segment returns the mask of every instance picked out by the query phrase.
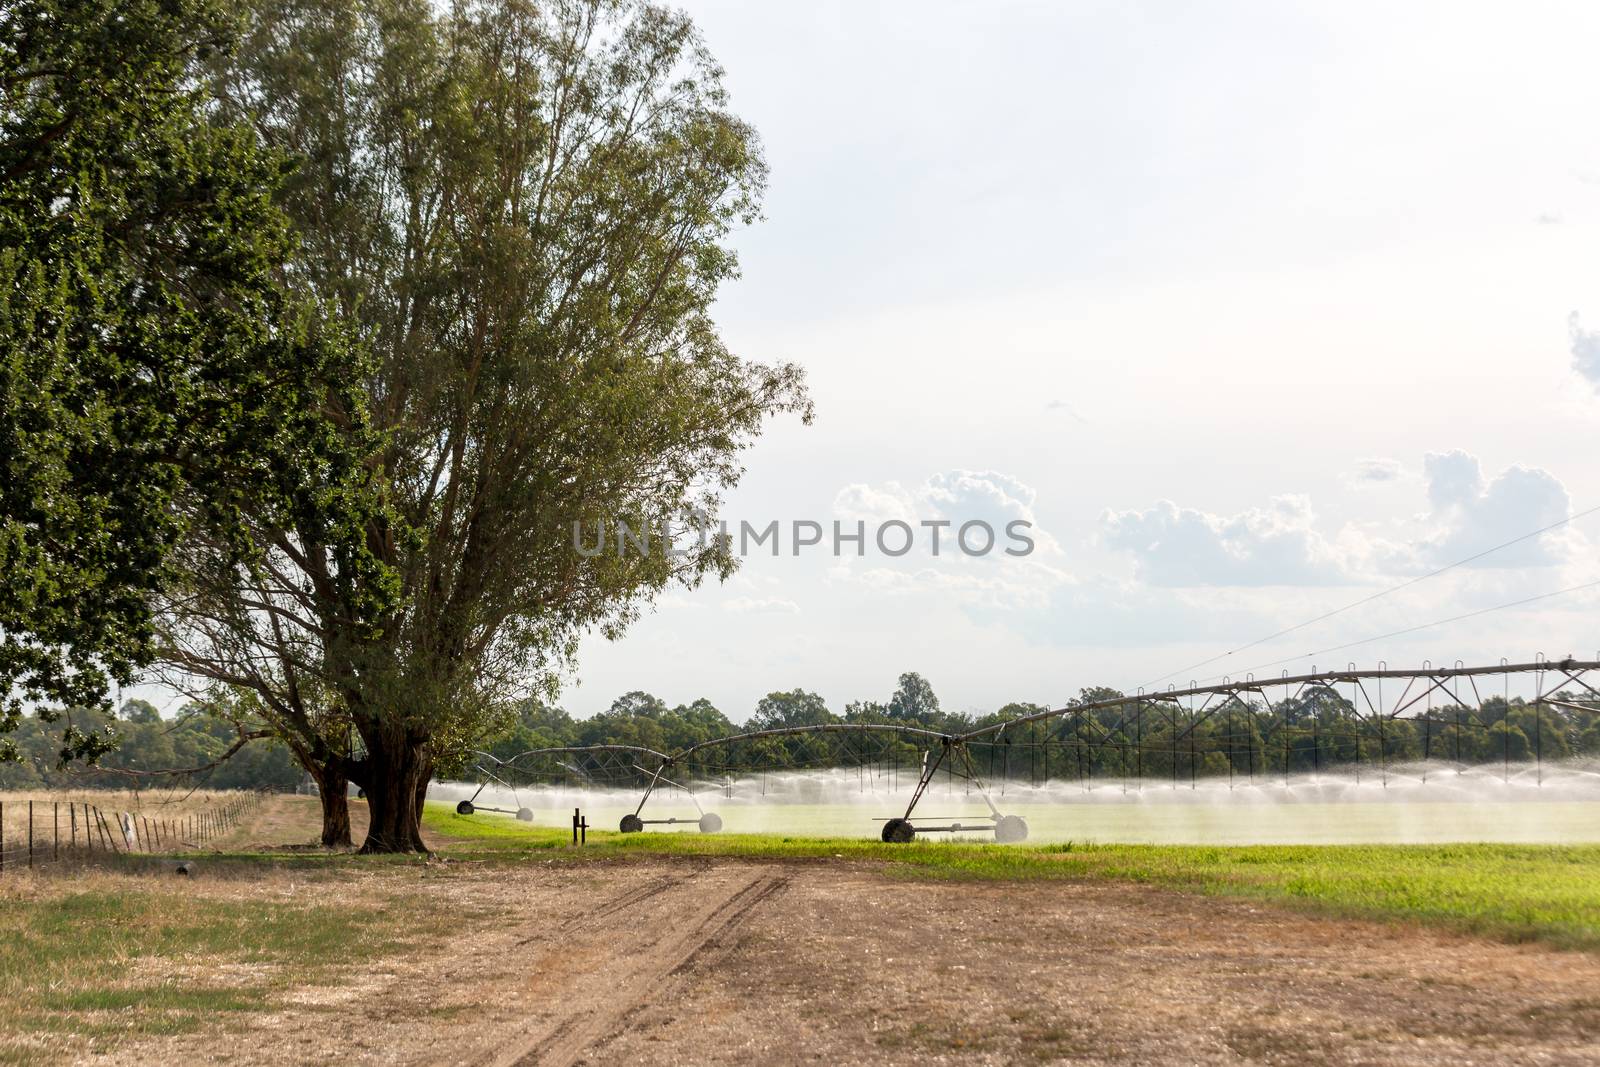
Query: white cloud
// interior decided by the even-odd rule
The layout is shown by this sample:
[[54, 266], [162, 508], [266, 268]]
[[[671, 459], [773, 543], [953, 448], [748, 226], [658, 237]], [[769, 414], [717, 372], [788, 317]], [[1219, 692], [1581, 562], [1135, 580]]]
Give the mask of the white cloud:
[[1206, 586], [1312, 585], [1335, 584], [1348, 579], [1343, 553], [1314, 529], [1315, 517], [1307, 496], [1286, 495], [1273, 498], [1266, 507], [1249, 509], [1231, 516], [1220, 516], [1162, 500], [1146, 510], [1106, 511], [1100, 520], [1106, 545], [1135, 555], [1137, 575], [1150, 585], [1181, 587]]
[[[1220, 515], [1162, 500], [1148, 509], [1104, 512], [1101, 522], [1103, 543], [1134, 558], [1137, 578], [1156, 587], [1252, 586], [1307, 586], [1382, 581], [1455, 562], [1557, 522], [1571, 514], [1565, 486], [1546, 470], [1513, 465], [1486, 481], [1477, 457], [1461, 450], [1427, 454], [1422, 468], [1429, 508], [1420, 518], [1420, 531], [1401, 518], [1382, 523], [1349, 524], [1325, 533], [1305, 495], [1287, 495], [1232, 515]], [[1523, 541], [1474, 561], [1472, 567], [1501, 569], [1550, 566], [1580, 559], [1587, 542], [1576, 531], [1565, 529]], [[1372, 468], [1383, 482], [1403, 469], [1393, 460], [1369, 460], [1358, 466], [1358, 472]]]
[[1368, 485], [1394, 482], [1404, 476], [1404, 467], [1399, 461], [1391, 458], [1369, 458], [1358, 461], [1354, 471], [1347, 479], [1348, 483], [1359, 487]]
[[894, 520], [915, 524], [917, 516], [913, 496], [895, 482], [889, 482], [880, 487], [857, 483], [846, 486], [835, 495], [834, 513], [840, 520], [849, 522], [862, 521], [872, 525]]
[[[1513, 465], [1485, 483], [1477, 457], [1455, 449], [1446, 453], [1431, 453], [1425, 457], [1424, 467], [1428, 493], [1437, 529], [1421, 546], [1429, 563], [1451, 563], [1565, 519], [1570, 513], [1570, 499], [1562, 483], [1545, 470]], [[1564, 531], [1526, 540], [1472, 562], [1472, 566], [1503, 568], [1556, 565], [1579, 547], [1574, 532]]]
[[[1059, 553], [1059, 544], [1039, 526], [1034, 508], [1037, 492], [1030, 486], [1003, 472], [955, 469], [930, 475], [922, 485], [909, 489], [894, 481], [882, 485], [850, 484], [835, 494], [834, 515], [844, 522], [864, 521], [869, 525], [868, 552], [872, 551], [872, 526], [889, 521], [904, 521], [916, 531], [913, 551], [904, 558], [917, 564], [933, 556], [934, 532], [921, 524], [935, 522], [947, 524], [937, 531], [940, 548], [938, 558], [951, 560], [1004, 558], [1004, 550], [1016, 543], [1006, 535], [1011, 522], [1026, 522], [1029, 526], [1023, 532], [1035, 542], [1033, 555]], [[994, 550], [980, 555], [967, 555], [957, 548], [956, 539], [963, 524], [975, 521], [986, 523], [996, 536]], [[983, 543], [981, 532], [974, 530], [968, 543], [975, 547]]]
[[[1034, 507], [1038, 493], [1030, 486], [1003, 472], [956, 469], [933, 474], [912, 490], [892, 482], [879, 487], [852, 484], [837, 495], [834, 508], [843, 519], [877, 521], [900, 519], [917, 531], [912, 552], [894, 558], [875, 551], [869, 524], [867, 560], [847, 555], [835, 561], [828, 574], [832, 584], [870, 589], [877, 595], [908, 599], [922, 597], [972, 613], [1004, 613], [1045, 608], [1054, 589], [1073, 580], [1059, 565], [1060, 545], [1047, 531], [1040, 529]], [[994, 548], [981, 555], [967, 554], [985, 542], [982, 530], [972, 529], [964, 552], [957, 541], [964, 523], [985, 522], [994, 533]], [[1007, 549], [1019, 549], [1021, 542], [1008, 532], [1011, 523], [1028, 522], [1028, 529], [1016, 531], [1035, 542], [1031, 554], [1009, 555]], [[918, 524], [941, 521], [939, 554], [933, 552], [934, 532]]]
[[1600, 390], [1600, 331], [1587, 331], [1582, 328], [1580, 318], [1574, 311], [1569, 317], [1570, 341], [1574, 370], [1598, 390]]

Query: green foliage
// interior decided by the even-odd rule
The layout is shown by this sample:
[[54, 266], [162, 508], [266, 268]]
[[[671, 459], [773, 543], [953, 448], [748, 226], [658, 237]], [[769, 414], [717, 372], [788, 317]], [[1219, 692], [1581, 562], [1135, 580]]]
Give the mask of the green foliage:
[[[234, 724], [209, 709], [191, 705], [171, 720], [163, 719], [144, 701], [125, 702], [115, 729], [119, 741], [115, 749], [99, 758], [97, 770], [60, 766], [55, 757], [55, 737], [49, 725], [34, 714], [22, 718], [12, 738], [18, 759], [0, 765], [0, 789], [77, 790], [88, 788], [181, 788], [191, 785], [212, 789], [293, 790], [303, 782], [304, 774], [290, 749], [276, 738], [253, 740], [225, 759], [221, 759], [238, 740]], [[101, 711], [76, 712], [81, 723], [95, 729], [112, 728]], [[150, 777], [151, 772], [203, 768], [193, 773]], [[136, 775], [116, 773], [123, 770], [140, 773]]]
[[[739, 457], [774, 413], [810, 410], [796, 367], [750, 362], [727, 350], [710, 315], [718, 290], [738, 269], [726, 236], [755, 218], [766, 173], [754, 131], [727, 110], [720, 72], [686, 16], [663, 8], [601, 0], [543, 7], [520, 0], [483, 0], [439, 8], [411, 0], [257, 0], [237, 52], [213, 64], [224, 113], [306, 163], [289, 176], [281, 199], [301, 238], [288, 278], [309, 299], [329, 308], [375, 360], [368, 379], [376, 425], [386, 436], [373, 468], [397, 527], [369, 529], [368, 543], [399, 579], [401, 596], [376, 633], [351, 626], [339, 592], [321, 579], [344, 572], [325, 542], [263, 529], [271, 572], [216, 583], [184, 664], [254, 692], [258, 710], [318, 774], [333, 770], [369, 787], [376, 847], [418, 847], [414, 787], [436, 766], [449, 767], [490, 727], [510, 728], [506, 713], [520, 693], [549, 693], [587, 631], [618, 635], [663, 589], [728, 575], [736, 560], [720, 539], [685, 537], [677, 554], [658, 537], [651, 552], [578, 552], [574, 529], [617, 523], [680, 529], [689, 513], [711, 517], [742, 472]], [[365, 754], [340, 747], [352, 724]]]
[[734, 732], [737, 728], [705, 698], [672, 709], [650, 694], [635, 691], [618, 698], [607, 711], [586, 720], [574, 720], [565, 712], [530, 699], [519, 706], [515, 723], [483, 750], [503, 762], [532, 749], [601, 744], [635, 744], [667, 752]]
[[749, 730], [764, 730], [835, 723], [841, 720], [830, 712], [821, 696], [801, 689], [770, 693], [759, 701], [747, 724]]
[[[360, 484], [361, 436], [329, 430], [326, 408], [359, 426], [358, 361], [309, 304], [284, 298], [275, 277], [294, 242], [273, 198], [287, 167], [282, 155], [262, 149], [248, 125], [213, 123], [196, 67], [229, 38], [222, 7], [209, 0], [22, 0], [0, 7], [0, 456], [0, 691], [0, 734], [14, 730], [30, 704], [50, 721], [65, 706], [105, 710], [111, 680], [126, 682], [157, 653], [150, 603], [173, 582], [173, 550], [183, 536], [203, 530], [237, 563], [253, 557], [242, 514], [262, 510], [292, 514], [324, 536], [350, 520], [351, 486]], [[111, 745], [108, 732], [85, 730], [81, 716], [63, 730], [57, 755], [95, 757]], [[0, 758], [17, 756], [12, 742], [0, 738]], [[362, 572], [361, 560], [350, 557], [347, 572]]]

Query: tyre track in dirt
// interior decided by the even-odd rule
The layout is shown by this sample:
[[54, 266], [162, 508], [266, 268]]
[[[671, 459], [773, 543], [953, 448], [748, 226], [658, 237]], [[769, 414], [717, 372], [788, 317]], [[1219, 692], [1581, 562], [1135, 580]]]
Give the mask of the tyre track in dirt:
[[[635, 934], [663, 929], [665, 935], [639, 947], [637, 952], [614, 952], [600, 969], [574, 978], [583, 988], [563, 1000], [564, 1010], [557, 1018], [501, 1046], [488, 1062], [493, 1067], [567, 1067], [580, 1059], [588, 1048], [626, 1029], [629, 1019], [662, 985], [691, 967], [708, 949], [724, 943], [748, 914], [788, 885], [788, 875], [742, 869], [707, 872], [708, 877], [667, 880], [635, 889], [568, 925], [580, 928], [643, 903], [651, 906], [647, 913], [628, 918], [628, 929]], [[684, 900], [678, 891], [688, 885], [696, 899]]]
[[[603, 903], [591, 910], [575, 915], [559, 925], [556, 929], [558, 934], [567, 934], [600, 921], [626, 909], [639, 906], [652, 898], [695, 880], [696, 874], [665, 877], [627, 891]], [[516, 944], [520, 947], [544, 940], [546, 935], [536, 934], [519, 939]]]

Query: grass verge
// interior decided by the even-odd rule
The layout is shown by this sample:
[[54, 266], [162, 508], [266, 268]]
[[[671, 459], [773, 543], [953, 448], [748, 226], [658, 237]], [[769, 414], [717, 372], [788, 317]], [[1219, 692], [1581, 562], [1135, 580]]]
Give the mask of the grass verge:
[[626, 835], [591, 830], [586, 850], [570, 850], [570, 832], [528, 826], [493, 815], [457, 816], [447, 804], [429, 804], [424, 825], [454, 840], [446, 854], [511, 857], [522, 852], [548, 858], [554, 849], [575, 859], [651, 854], [777, 859], [837, 859], [881, 863], [891, 875], [991, 880], [1106, 879], [1278, 903], [1321, 914], [1426, 924], [1511, 941], [1539, 941], [1567, 948], [1600, 949], [1600, 846], [1498, 845], [1494, 844], [1273, 846], [1078, 845], [1004, 846], [938, 841], [893, 845], [862, 839], [821, 839], [764, 835], [706, 835], [668, 832]]
[[365, 899], [334, 904], [265, 899], [260, 891], [209, 897], [184, 884], [168, 885], [129, 874], [88, 874], [66, 891], [53, 879], [11, 878], [0, 894], [0, 1003], [5, 1005], [0, 1033], [0, 1062], [35, 1062], [65, 1052], [65, 1040], [79, 1053], [102, 1053], [124, 1037], [180, 1033], [227, 1024], [230, 1016], [272, 1008], [286, 989], [340, 982], [351, 966], [443, 933], [394, 893], [368, 894]]

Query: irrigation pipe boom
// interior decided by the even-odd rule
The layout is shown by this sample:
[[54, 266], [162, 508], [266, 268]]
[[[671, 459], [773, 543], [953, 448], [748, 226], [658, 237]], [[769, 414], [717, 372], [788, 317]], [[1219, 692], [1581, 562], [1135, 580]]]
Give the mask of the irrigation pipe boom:
[[[1253, 776], [1258, 747], [1264, 762], [1268, 744], [1283, 741], [1287, 775], [1290, 738], [1312, 738], [1320, 762], [1320, 710], [1314, 713], [1311, 727], [1283, 726], [1270, 736], [1235, 732], [1234, 717], [1254, 713], [1256, 700], [1269, 710], [1275, 703], [1306, 701], [1330, 695], [1346, 703], [1360, 724], [1376, 728], [1380, 754], [1387, 774], [1386, 725], [1402, 720], [1424, 724], [1427, 758], [1431, 758], [1435, 726], [1445, 738], [1453, 728], [1458, 757], [1463, 729], [1489, 727], [1480, 721], [1436, 719], [1432, 700], [1441, 695], [1459, 708], [1463, 680], [1479, 698], [1478, 678], [1503, 676], [1507, 692], [1511, 676], [1535, 675], [1536, 758], [1543, 761], [1544, 706], [1600, 715], [1600, 692], [1587, 678], [1600, 669], [1600, 660], [1540, 659], [1527, 663], [1446, 667], [1346, 669], [1197, 685], [1072, 703], [953, 734], [897, 723], [826, 723], [748, 731], [699, 742], [669, 753], [638, 745], [609, 744], [531, 749], [505, 760], [478, 751], [483, 776], [513, 789], [485, 765], [522, 773], [542, 759], [589, 779], [646, 781], [638, 805], [620, 821], [622, 833], [640, 832], [648, 825], [697, 825], [701, 832], [715, 832], [724, 826], [719, 815], [706, 809], [682, 772], [746, 746], [755, 752], [739, 769], [839, 765], [838, 750], [807, 751], [817, 738], [841, 737], [850, 758], [863, 755], [848, 748], [849, 740], [907, 743], [921, 749], [920, 765], [909, 803], [900, 815], [880, 818], [882, 840], [905, 844], [920, 834], [985, 831], [1001, 844], [1025, 841], [1029, 830], [1023, 817], [1003, 811], [981, 776], [971, 754], [975, 745], [989, 748], [1005, 750], [1007, 770], [1015, 737], [1032, 753], [1038, 749], [1037, 728], [1047, 723], [1072, 721], [1073, 741], [1051, 741], [1049, 728], [1044, 731], [1045, 775], [1049, 777], [1049, 744], [1070, 744], [1093, 773], [1094, 754], [1110, 751], [1133, 754], [1142, 781], [1145, 754], [1169, 755], [1174, 781], [1186, 741], [1192, 782], [1200, 754], [1197, 728], [1224, 715], [1228, 732], [1208, 735], [1206, 754], [1223, 751], [1216, 744], [1224, 740], [1231, 775], [1245, 737]], [[976, 822], [918, 817], [915, 811], [941, 767], [976, 791], [989, 811]], [[662, 785], [683, 790], [695, 806], [698, 818], [644, 819], [645, 806]], [[486, 783], [457, 807], [460, 814], [494, 810], [531, 821], [533, 812], [520, 804], [516, 811], [474, 806]], [[1147, 713], [1167, 732], [1157, 746], [1145, 740], [1144, 723]], [[1109, 728], [1095, 713], [1119, 712]], [[1568, 690], [1575, 689], [1594, 705], [1576, 703]], [[1362, 760], [1361, 736], [1355, 738], [1357, 764]], [[1508, 762], [1510, 730], [1502, 730]], [[1347, 702], [1334, 687], [1350, 686]], [[798, 742], [799, 753], [778, 742]]]

